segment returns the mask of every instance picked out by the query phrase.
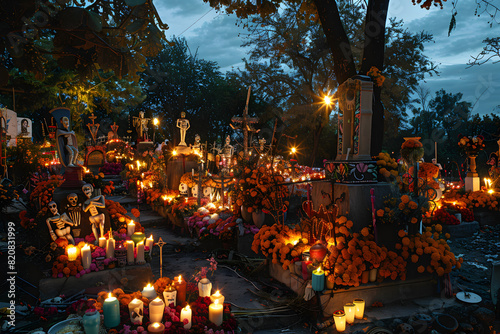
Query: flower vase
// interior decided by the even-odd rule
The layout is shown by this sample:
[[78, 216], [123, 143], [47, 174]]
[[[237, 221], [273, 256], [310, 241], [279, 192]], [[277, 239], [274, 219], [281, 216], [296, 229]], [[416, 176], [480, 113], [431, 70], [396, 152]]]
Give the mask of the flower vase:
[[368, 283], [370, 274], [370, 271], [366, 270], [362, 272], [361, 279], [361, 283], [365, 284]]
[[253, 212], [252, 213], [252, 218], [255, 225], [260, 228], [264, 223], [265, 221], [265, 214], [262, 210], [258, 209]]
[[203, 278], [198, 282], [199, 296], [202, 297], [210, 297], [211, 295], [212, 284], [208, 278]]
[[248, 223], [250, 223], [252, 220], [252, 213], [249, 213], [246, 206], [241, 206], [241, 215], [244, 221]]
[[378, 270], [377, 268], [374, 268], [369, 271], [369, 282], [375, 282], [377, 278], [377, 274]]
[[469, 175], [469, 173], [474, 174], [476, 174], [477, 173], [476, 168], [476, 159], [477, 155], [469, 155], [469, 169], [468, 176], [475, 176], [473, 175]]
[[100, 314], [98, 311], [94, 310], [88, 310], [82, 318], [82, 324], [84, 328], [85, 334], [98, 334], [100, 330]]

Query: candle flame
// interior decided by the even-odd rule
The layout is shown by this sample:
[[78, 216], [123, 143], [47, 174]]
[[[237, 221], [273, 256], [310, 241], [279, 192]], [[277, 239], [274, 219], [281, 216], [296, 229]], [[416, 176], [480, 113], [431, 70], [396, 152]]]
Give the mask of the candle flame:
[[160, 327], [160, 324], [156, 322], [157, 323], [153, 323], [153, 325], [152, 325], [155, 329]]
[[184, 309], [187, 311], [191, 310], [190, 309], [190, 307], [188, 304]]
[[151, 288], [151, 284], [149, 282], [146, 287], [149, 288]]
[[153, 239], [153, 235], [151, 234], [149, 238], [149, 239]]
[[179, 274], [178, 281], [179, 284], [182, 283], [182, 276], [180, 275]]
[[214, 302], [214, 304], [218, 305], [218, 301], [220, 300], [216, 299]]
[[108, 298], [112, 298], [112, 294], [110, 292], [108, 295]]
[[215, 296], [219, 297], [221, 295], [219, 291], [220, 290], [217, 290], [214, 295]]

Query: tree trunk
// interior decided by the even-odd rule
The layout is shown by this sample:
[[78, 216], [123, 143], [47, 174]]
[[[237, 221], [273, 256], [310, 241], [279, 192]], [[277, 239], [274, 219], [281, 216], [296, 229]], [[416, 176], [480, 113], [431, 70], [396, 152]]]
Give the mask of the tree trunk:
[[[363, 52], [363, 57], [361, 65], [360, 74], [366, 75], [371, 67], [375, 67], [382, 71], [384, 66], [385, 44], [385, 37], [386, 23], [389, 0], [370, 0], [368, 4], [367, 12], [365, 20], [365, 40]], [[374, 93], [373, 108], [371, 142], [371, 147], [370, 151], [372, 156], [378, 154], [382, 149], [384, 130], [384, 108], [381, 101], [381, 87], [374, 86]]]

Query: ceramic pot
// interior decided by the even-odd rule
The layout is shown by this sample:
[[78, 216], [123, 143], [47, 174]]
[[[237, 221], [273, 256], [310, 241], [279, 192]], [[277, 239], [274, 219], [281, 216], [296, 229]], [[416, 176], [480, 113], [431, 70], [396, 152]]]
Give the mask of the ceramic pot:
[[366, 270], [362, 272], [361, 279], [361, 283], [365, 284], [368, 283], [370, 274], [370, 271]]
[[208, 278], [203, 278], [198, 282], [199, 296], [202, 297], [210, 297], [211, 295], [212, 284]]
[[371, 282], [375, 282], [377, 278], [378, 269], [376, 268], [374, 268], [369, 271], [369, 281]]
[[259, 209], [252, 212], [252, 219], [255, 225], [260, 228], [264, 223], [265, 221], [265, 213], [261, 210]]
[[252, 220], [252, 213], [250, 213], [247, 211], [247, 207], [243, 206], [241, 206], [241, 215], [243, 219], [245, 222], [250, 223]]
[[100, 314], [98, 311], [94, 310], [92, 311], [87, 311], [83, 317], [82, 318], [82, 323], [86, 334], [98, 334], [100, 329]]
[[327, 251], [327, 247], [323, 244], [324, 243], [318, 242], [311, 247], [309, 251], [311, 258], [318, 261], [318, 262], [322, 262], [326, 255], [328, 250]]

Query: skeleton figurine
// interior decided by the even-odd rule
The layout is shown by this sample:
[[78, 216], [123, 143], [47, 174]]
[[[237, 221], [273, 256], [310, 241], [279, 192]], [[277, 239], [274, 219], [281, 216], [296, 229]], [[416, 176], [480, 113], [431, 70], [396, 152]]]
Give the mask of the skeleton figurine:
[[66, 204], [66, 210], [65, 210], [73, 223], [74, 223], [74, 227], [73, 232], [76, 237], [79, 237], [80, 230], [79, 225], [80, 227], [81, 220], [82, 204], [78, 202], [78, 195], [74, 193], [72, 193], [67, 196], [68, 204]]
[[[105, 208], [105, 199], [103, 195], [101, 195], [91, 198], [93, 190], [93, 186], [90, 184], [84, 184], [82, 189], [87, 198], [83, 205], [83, 211], [85, 212], [90, 211], [90, 215], [91, 215], [89, 219], [91, 224], [93, 233], [96, 239], [96, 240], [104, 235], [105, 214], [99, 213], [97, 209], [100, 208]], [[98, 234], [98, 226], [100, 234]]]
[[180, 183], [179, 186], [179, 191], [181, 195], [186, 197], [188, 196], [188, 192], [189, 190], [188, 185], [185, 183]]
[[196, 183], [191, 189], [191, 193], [193, 197], [198, 197], [198, 186]]
[[[70, 226], [74, 225], [68, 216], [64, 212], [61, 216], [58, 212], [57, 205], [53, 200], [48, 205], [48, 206], [53, 216], [49, 218], [47, 218], [46, 222], [50, 232], [50, 235], [53, 241], [57, 240], [59, 238], [65, 238], [72, 244], [74, 244], [74, 240], [70, 233], [71, 229]], [[52, 227], [52, 223], [56, 225], [55, 233]]]

